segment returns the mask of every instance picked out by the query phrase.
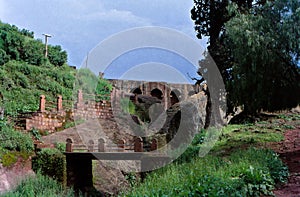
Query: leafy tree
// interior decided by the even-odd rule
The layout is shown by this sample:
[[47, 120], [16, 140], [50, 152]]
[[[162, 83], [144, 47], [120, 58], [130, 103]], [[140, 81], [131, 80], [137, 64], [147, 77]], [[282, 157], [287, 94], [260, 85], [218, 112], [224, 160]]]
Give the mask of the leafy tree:
[[[209, 36], [209, 42], [208, 51], [217, 65], [220, 71], [226, 86], [228, 113], [232, 112], [235, 106], [244, 105], [246, 113], [255, 113], [261, 109], [270, 110], [280, 109], [290, 107], [296, 103], [297, 98], [292, 98], [293, 102], [287, 103], [291, 97], [285, 96], [286, 90], [296, 90], [297, 88], [291, 86], [291, 83], [297, 84], [299, 72], [296, 65], [291, 66], [291, 59], [296, 59], [295, 50], [291, 53], [291, 48], [298, 49], [299, 40], [295, 39], [291, 41], [285, 36], [277, 40], [271, 48], [266, 47], [265, 43], [258, 40], [252, 42], [254, 34], [248, 34], [246, 30], [249, 23], [251, 23], [247, 30], [254, 32], [252, 28], [258, 28], [257, 34], [261, 34], [260, 37], [268, 35], [269, 39], [275, 39], [285, 32], [292, 38], [299, 38], [299, 34], [296, 28], [300, 26], [294, 25], [294, 29], [286, 23], [285, 27], [280, 30], [278, 34], [277, 29], [283, 21], [291, 23], [299, 21], [298, 14], [291, 14], [289, 9], [294, 9], [294, 13], [299, 13], [297, 2], [293, 0], [289, 1], [285, 0], [268, 2], [263, 0], [259, 1], [245, 0], [239, 1], [235, 0], [231, 1], [227, 0], [194, 0], [194, 7], [191, 11], [191, 16], [195, 23], [195, 29], [199, 38], [203, 36]], [[266, 86], [262, 91], [262, 86], [257, 85], [253, 86], [254, 83], [267, 84], [262, 79], [267, 79], [277, 85], [269, 89]], [[256, 68], [251, 72], [246, 69], [245, 65], [251, 65]], [[258, 58], [260, 51], [265, 51], [265, 56]], [[270, 99], [270, 91], [272, 91], [272, 96], [275, 96], [277, 101]], [[274, 65], [274, 68], [262, 66], [260, 65]], [[244, 88], [244, 92], [237, 88], [238, 85]], [[275, 8], [275, 4], [282, 4], [283, 6]], [[252, 83], [251, 89], [244, 85]], [[281, 74], [272, 74], [269, 73], [281, 71]], [[251, 47], [245, 47], [250, 41]], [[286, 101], [281, 102], [284, 95]], [[276, 60], [270, 57], [276, 55]], [[291, 46], [284, 49], [284, 45]], [[265, 21], [267, 24], [260, 26]], [[274, 49], [272, 53], [267, 51]], [[290, 84], [288, 88], [284, 84]], [[280, 71], [280, 67], [285, 67]], [[282, 46], [277, 49], [276, 46]], [[262, 77], [268, 76], [268, 79]], [[276, 80], [272, 77], [278, 77]], [[235, 46], [239, 43], [239, 47]], [[201, 74], [201, 70], [197, 73]], [[291, 77], [288, 75], [296, 75]], [[268, 73], [265, 69], [268, 68]]]
[[23, 47], [24, 39], [21, 35], [15, 32], [11, 31], [2, 31], [1, 29], [0, 34], [0, 38], [2, 41], [2, 48], [10, 58], [10, 59], [19, 60], [20, 60], [20, 51], [21, 51]]
[[[227, 7], [231, 1], [227, 0], [194, 0], [194, 6], [191, 11], [191, 17], [195, 24], [195, 30], [199, 39], [200, 39], [204, 36], [209, 36], [208, 49], [208, 53], [209, 53], [203, 61], [199, 62], [200, 67], [197, 73], [203, 78], [195, 83], [198, 84], [202, 82], [204, 77], [207, 80], [211, 70], [209, 66], [212, 59], [216, 64], [220, 72], [225, 84], [227, 91], [227, 114], [234, 112], [234, 103], [230, 99], [231, 89], [229, 89], [231, 71], [230, 69], [232, 66], [232, 57], [230, 49], [226, 46], [224, 42], [225, 32], [224, 24], [232, 17], [228, 11]], [[221, 115], [217, 114], [216, 110], [212, 112], [213, 108], [210, 95], [209, 88], [215, 88], [210, 86], [206, 91], [208, 98], [206, 108], [206, 112], [205, 129], [209, 126], [211, 122], [211, 115], [216, 115], [215, 119], [220, 119]], [[253, 5], [253, 0], [234, 0], [238, 5], [240, 10], [247, 10], [253, 6], [257, 6], [264, 2], [257, 1], [256, 5]], [[222, 93], [220, 91], [220, 98]], [[219, 91], [218, 89], [213, 91]], [[208, 73], [203, 71], [208, 71]], [[213, 119], [212, 123], [215, 121]]]
[[300, 70], [297, 64], [300, 56], [300, 7], [300, 2], [291, 0], [280, 0], [282, 1], [267, 2], [262, 8], [251, 9], [247, 12], [243, 13], [235, 9], [237, 6], [231, 7], [235, 15], [225, 26], [227, 33], [227, 44], [231, 49], [233, 56], [232, 79], [231, 84], [235, 91], [232, 92], [232, 100], [239, 105], [243, 105], [245, 113], [254, 114], [262, 110], [267, 110], [271, 111], [294, 107], [300, 102]]
[[110, 93], [112, 90], [113, 86], [106, 80], [102, 78], [99, 78], [97, 84], [95, 92], [97, 96], [96, 100], [109, 100], [110, 98]]
[[216, 63], [220, 71], [225, 82], [230, 78], [230, 74], [228, 70], [232, 65], [231, 60], [230, 49], [225, 45], [224, 40], [226, 30], [224, 24], [233, 16], [228, 12], [227, 7], [231, 1], [237, 3], [239, 10], [244, 11], [256, 6], [262, 5], [264, 1], [255, 1], [256, 3], [252, 0], [232, 0], [234, 1], [226, 0], [194, 0], [194, 6], [191, 11], [191, 17], [195, 24], [195, 30], [199, 39], [200, 39], [204, 36], [209, 36], [209, 42], [208, 51]]

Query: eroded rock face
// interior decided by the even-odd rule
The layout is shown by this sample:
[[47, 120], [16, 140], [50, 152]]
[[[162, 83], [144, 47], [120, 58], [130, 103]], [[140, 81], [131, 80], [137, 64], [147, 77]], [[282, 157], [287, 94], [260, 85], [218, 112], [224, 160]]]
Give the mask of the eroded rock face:
[[167, 115], [167, 118], [165, 122], [164, 127], [160, 129], [159, 133], [166, 134], [166, 141], [169, 142], [173, 139], [177, 132], [181, 130], [186, 130], [182, 135], [190, 135], [191, 137], [195, 135], [195, 132], [199, 131], [199, 129], [203, 128], [206, 114], [205, 110], [207, 97], [200, 93], [192, 96], [187, 100], [183, 102], [177, 103], [175, 104], [166, 111]]
[[33, 176], [35, 174], [34, 173], [31, 168], [31, 162], [30, 160], [26, 161], [21, 160], [23, 159], [18, 159], [18, 160], [13, 166], [9, 168], [3, 167], [1, 163], [0, 164], [0, 195], [1, 195], [9, 191], [14, 189], [19, 183], [27, 177], [29, 176]]

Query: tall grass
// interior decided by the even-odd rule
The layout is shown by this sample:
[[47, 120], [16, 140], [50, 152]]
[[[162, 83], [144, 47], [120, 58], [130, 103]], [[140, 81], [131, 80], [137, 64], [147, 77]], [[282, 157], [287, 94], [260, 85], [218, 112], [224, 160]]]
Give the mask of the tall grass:
[[54, 180], [46, 176], [44, 176], [39, 173], [37, 173], [35, 177], [30, 177], [20, 183], [14, 190], [3, 195], [3, 197], [74, 197], [74, 191], [71, 189], [67, 189], [63, 188], [63, 186]]

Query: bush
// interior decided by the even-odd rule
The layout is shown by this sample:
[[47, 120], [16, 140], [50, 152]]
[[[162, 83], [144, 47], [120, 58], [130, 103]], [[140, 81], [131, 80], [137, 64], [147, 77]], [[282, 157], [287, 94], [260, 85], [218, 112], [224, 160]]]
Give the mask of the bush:
[[36, 157], [33, 158], [32, 163], [32, 169], [36, 172], [40, 171], [42, 175], [47, 175], [55, 180], [59, 181], [65, 185], [66, 183], [66, 163], [65, 156], [59, 151], [61, 150], [55, 149], [46, 148], [41, 150], [41, 151], [37, 153]]
[[1, 159], [1, 162], [4, 167], [9, 167], [16, 163], [18, 158], [16, 155], [11, 152], [7, 152], [9, 153], [4, 154]]

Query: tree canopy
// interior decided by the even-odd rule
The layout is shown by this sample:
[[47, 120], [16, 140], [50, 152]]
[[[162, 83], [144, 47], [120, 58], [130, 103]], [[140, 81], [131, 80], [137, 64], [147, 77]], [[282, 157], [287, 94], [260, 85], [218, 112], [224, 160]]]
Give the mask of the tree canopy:
[[199, 37], [204, 36], [209, 36], [209, 44], [208, 51], [215, 61], [221, 73], [226, 86], [229, 112], [234, 109], [232, 107], [243, 106], [245, 112], [249, 114], [254, 114], [262, 110], [266, 110], [271, 111], [293, 107], [300, 103], [300, 77], [299, 65], [300, 45], [300, 27], [299, 23], [300, 15], [299, 1], [295, 0], [259, 1], [234, 1], [222, 0], [218, 1], [194, 0], [195, 5], [191, 12], [192, 18], [195, 22], [195, 29]]
[[[40, 66], [46, 63], [48, 59], [45, 59], [44, 54], [45, 47], [41, 40], [34, 39], [34, 33], [29, 31], [25, 29], [19, 30], [16, 26], [8, 24], [2, 23], [0, 20], [0, 66], [11, 60], [22, 61], [34, 65]], [[67, 62], [67, 54], [65, 50], [64, 52], [60, 46], [51, 46], [50, 44], [49, 48], [48, 61], [52, 64], [56, 66], [61, 66]]]

